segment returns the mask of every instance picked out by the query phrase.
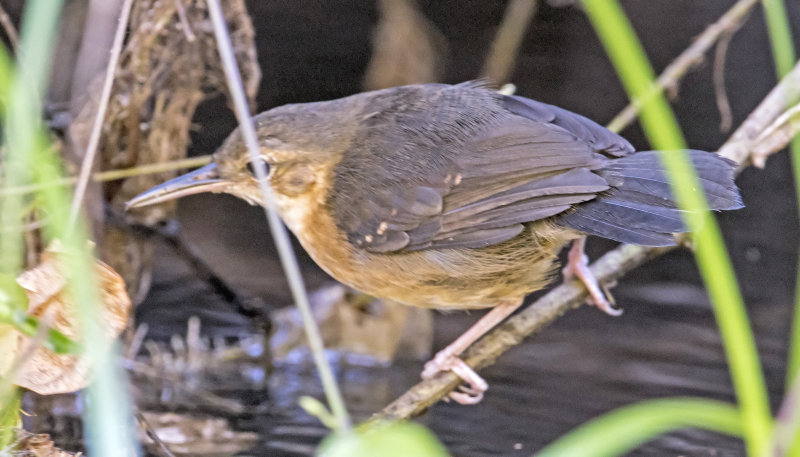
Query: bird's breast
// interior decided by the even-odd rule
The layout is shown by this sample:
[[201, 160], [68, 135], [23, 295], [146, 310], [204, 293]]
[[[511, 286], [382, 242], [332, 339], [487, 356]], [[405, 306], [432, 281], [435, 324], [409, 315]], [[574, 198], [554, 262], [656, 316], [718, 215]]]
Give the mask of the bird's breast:
[[323, 200], [316, 199], [281, 211], [287, 225], [295, 234], [305, 249], [318, 265], [336, 280], [370, 295], [420, 307], [444, 309], [463, 309], [491, 307], [506, 299], [520, 299], [532, 291], [541, 288], [551, 280], [557, 253], [567, 240], [544, 239], [536, 235], [534, 228], [528, 227], [519, 237], [500, 244], [480, 249], [436, 249], [396, 253], [371, 253], [354, 246], [337, 226]]

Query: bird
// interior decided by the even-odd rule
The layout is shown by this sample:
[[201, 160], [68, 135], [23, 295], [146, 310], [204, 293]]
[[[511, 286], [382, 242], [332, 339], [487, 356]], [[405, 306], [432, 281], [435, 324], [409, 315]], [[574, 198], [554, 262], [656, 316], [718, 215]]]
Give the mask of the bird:
[[[416, 84], [356, 94], [335, 100], [283, 105], [253, 117], [260, 147], [258, 163], [252, 163], [239, 129], [231, 133], [214, 155], [211, 164], [150, 189], [126, 203], [129, 209], [202, 192], [229, 193], [255, 205], [266, 205], [255, 174], [256, 167], [265, 167], [276, 207], [283, 220], [317, 264], [333, 278], [366, 294], [410, 305], [445, 310], [492, 308], [478, 322], [426, 364], [421, 377], [429, 378], [442, 371], [452, 371], [465, 382], [449, 396], [461, 404], [479, 403], [489, 385], [459, 357], [471, 344], [521, 306], [525, 296], [548, 285], [558, 277], [558, 253], [573, 241], [563, 276], [580, 278], [589, 290], [588, 302], [613, 315], [620, 314], [592, 275], [582, 247], [587, 234], [644, 246], [674, 246], [676, 233], [687, 231], [656, 151], [637, 151], [627, 140], [583, 116], [561, 108], [519, 96], [499, 93], [483, 80], [456, 84]], [[732, 210], [744, 206], [734, 179], [734, 162], [712, 152], [687, 150], [711, 210]]]

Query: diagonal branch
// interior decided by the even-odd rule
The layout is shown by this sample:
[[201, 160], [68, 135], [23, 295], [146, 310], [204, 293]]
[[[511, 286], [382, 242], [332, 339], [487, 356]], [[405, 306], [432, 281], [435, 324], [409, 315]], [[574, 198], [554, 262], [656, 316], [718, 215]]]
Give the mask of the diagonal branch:
[[105, 116], [111, 95], [114, 79], [128, 24], [129, 17], [134, 0], [125, 0], [121, 10], [118, 26], [111, 49], [111, 53], [107, 67], [100, 100], [88, 144], [85, 151], [69, 215], [69, 226], [72, 227], [76, 222], [89, 181], [97, 152]]
[[[740, 0], [714, 23], [708, 26], [694, 41], [689, 47], [685, 50], [671, 63], [666, 67], [656, 81], [656, 85], [659, 90], [666, 90], [676, 93], [679, 82], [690, 70], [703, 61], [705, 53], [719, 40], [727, 34], [735, 32], [740, 27], [742, 22], [753, 7], [758, 4], [758, 0]], [[641, 108], [634, 102], [630, 102], [607, 126], [612, 131], [619, 132], [635, 120]]]
[[[568, 310], [579, 307], [586, 299], [586, 290], [577, 280], [563, 283], [495, 329], [473, 345], [465, 354], [464, 361], [478, 370], [490, 365], [505, 351], [518, 344], [526, 337], [545, 327]], [[751, 151], [758, 145], [766, 144], [762, 135], [786, 110], [786, 100], [800, 93], [800, 63], [767, 95], [767, 96], [730, 138], [719, 150], [720, 154], [739, 163], [739, 171], [750, 159]], [[443, 372], [432, 378], [422, 381], [372, 417], [370, 421], [407, 419], [421, 413], [459, 385], [462, 381], [452, 372]], [[647, 261], [675, 248], [654, 248], [630, 245], [623, 245], [607, 253], [592, 265], [591, 270], [601, 283], [610, 283]], [[771, 141], [771, 151], [759, 151], [763, 154], [772, 154], [785, 147], [790, 138], [783, 141]]]

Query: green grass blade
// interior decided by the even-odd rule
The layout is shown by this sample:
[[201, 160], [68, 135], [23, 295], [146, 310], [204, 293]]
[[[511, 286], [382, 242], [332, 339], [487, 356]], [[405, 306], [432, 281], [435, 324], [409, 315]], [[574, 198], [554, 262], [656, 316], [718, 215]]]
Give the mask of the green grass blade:
[[667, 172], [678, 204], [689, 211], [686, 224], [694, 234], [695, 256], [709, 294], [724, 343], [734, 387], [741, 409], [744, 435], [749, 454], [755, 455], [768, 444], [772, 426], [767, 393], [752, 333], [738, 286], [716, 222], [708, 212], [704, 194], [694, 191], [700, 188], [694, 170], [684, 154], [685, 144], [679, 127], [664, 97], [654, 89], [654, 75], [640, 43], [619, 4], [612, 0], [584, 0], [583, 4], [630, 97], [642, 105], [642, 125], [652, 145], [658, 149], [672, 151], [661, 155], [662, 162]]
[[733, 436], [742, 436], [741, 423], [738, 412], [734, 406], [714, 400], [687, 398], [649, 400], [616, 410], [582, 425], [534, 455], [538, 457], [609, 457], [623, 454], [664, 433], [684, 428], [699, 428]]
[[[36, 195], [37, 202], [48, 217], [48, 224], [45, 228], [45, 240], [61, 239], [67, 253], [64, 257], [65, 270], [70, 272], [68, 291], [77, 308], [86, 356], [92, 360], [94, 381], [87, 390], [87, 405], [84, 416], [88, 447], [91, 455], [128, 457], [137, 450], [130, 434], [132, 429], [130, 401], [121, 381], [122, 377], [113, 350], [109, 345], [100, 324], [97, 311], [99, 300], [93, 266], [93, 259], [89, 251], [86, 227], [79, 223], [73, 231], [67, 231], [68, 211], [71, 199], [64, 188], [44, 186]], [[60, 158], [50, 144], [48, 134], [41, 119], [43, 94], [49, 76], [50, 54], [62, 2], [57, 0], [28, 0], [23, 18], [20, 59], [7, 95], [0, 95], [0, 100], [9, 100], [4, 106], [2, 124], [5, 128], [3, 163], [5, 178], [10, 177], [12, 169], [7, 168], [9, 163], [14, 165], [13, 171], [21, 174], [12, 180], [41, 184], [62, 179], [63, 175]], [[21, 247], [10, 246], [20, 241], [16, 237], [2, 253], [4, 268], [19, 269]], [[13, 221], [4, 213], [0, 222], [21, 226], [21, 219]], [[5, 198], [3, 204], [4, 210], [12, 200]], [[3, 186], [13, 185], [4, 181]]]
[[[327, 400], [337, 423], [337, 431], [346, 431], [352, 429], [351, 420], [342, 394], [324, 351], [324, 344], [318, 327], [313, 317], [303, 278], [287, 230], [273, 205], [268, 203], [264, 208], [268, 222], [282, 266], [297, 308], [301, 314], [306, 336], [323, 388]], [[237, 118], [239, 120], [242, 137], [252, 161], [257, 162], [259, 147], [254, 125], [247, 104], [244, 90], [220, 3], [218, 0], [206, 0], [214, 29], [220, 55]], [[256, 167], [256, 176], [265, 202], [273, 202], [272, 193], [266, 179], [266, 170], [262, 167]]]
[[376, 425], [366, 430], [352, 431], [341, 431], [335, 432], [324, 439], [317, 451], [317, 455], [323, 457], [445, 457], [450, 455], [432, 432], [421, 425], [413, 422], [398, 421]]
[[[780, 0], [762, 0], [773, 56], [778, 77], [782, 77], [791, 70], [794, 65], [796, 56], [792, 38], [792, 34], [784, 2]], [[790, 340], [790, 348], [786, 378], [786, 388], [788, 389], [800, 368], [800, 268], [798, 268], [795, 291], [795, 298], [794, 315]], [[791, 144], [792, 165], [796, 195], [800, 204], [800, 139], [795, 138]], [[786, 100], [787, 107], [793, 105], [798, 100]]]
[[15, 441], [16, 436], [15, 429], [20, 426], [20, 411], [22, 392], [19, 388], [13, 387], [11, 392], [2, 394], [8, 398], [3, 398], [3, 406], [0, 410], [0, 455], [9, 455], [2, 452], [10, 447]]
[[795, 63], [795, 52], [790, 24], [784, 2], [783, 0], [762, 0], [773, 56], [778, 76], [782, 77], [788, 73], [793, 67]]
[[[792, 36], [791, 26], [783, 0], [762, 0], [776, 71], [779, 78], [787, 74], [794, 67], [796, 56]], [[795, 298], [786, 373], [786, 391], [787, 401], [797, 402], [798, 399], [790, 396], [791, 388], [795, 381], [800, 365], [800, 266], [798, 266], [795, 284]], [[800, 205], [800, 138], [794, 138], [790, 145], [792, 167], [797, 201]], [[790, 444], [787, 455], [794, 457], [800, 457], [800, 441], [795, 438]], [[797, 434], [797, 424], [791, 422], [783, 427], [795, 428], [786, 432], [792, 435]], [[786, 100], [786, 107], [791, 106], [798, 102], [794, 100]], [[788, 406], [794, 410], [800, 406], [796, 404]]]

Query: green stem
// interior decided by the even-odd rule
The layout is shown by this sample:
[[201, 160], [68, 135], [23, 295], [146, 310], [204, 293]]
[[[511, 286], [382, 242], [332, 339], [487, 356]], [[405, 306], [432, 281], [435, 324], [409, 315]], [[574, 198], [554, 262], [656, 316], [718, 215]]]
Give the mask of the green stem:
[[[41, 324], [37, 318], [15, 310], [10, 315], [0, 314], [0, 323], [8, 324], [24, 335], [32, 338], [37, 336]], [[55, 329], [48, 329], [47, 338], [42, 343], [42, 347], [58, 354], [78, 354], [82, 351], [82, 347], [63, 333]]]
[[[792, 36], [791, 28], [784, 2], [780, 0], [762, 0], [777, 76], [781, 78], [789, 72], [795, 64], [796, 56]], [[795, 284], [795, 300], [790, 338], [785, 385], [785, 402], [791, 402], [795, 404], [784, 405], [786, 410], [793, 411], [800, 408], [799, 399], [797, 395], [796, 388], [791, 389], [796, 382], [797, 373], [800, 368], [800, 265], [798, 265]], [[800, 206], [800, 139], [794, 138], [790, 145], [792, 168], [797, 202]], [[791, 457], [800, 457], [800, 440], [788, 438], [786, 454]], [[782, 423], [787, 419], [780, 418], [779, 427], [775, 430], [776, 438], [781, 428], [791, 428], [784, 432], [793, 437], [797, 432], [798, 421], [791, 421], [787, 424]], [[786, 99], [786, 107], [796, 104], [798, 99]]]
[[[783, 0], [762, 0], [777, 76], [781, 78], [792, 69], [795, 61], [795, 52], [792, 40], [792, 33]], [[786, 378], [786, 390], [791, 386], [794, 378], [800, 368], [800, 268], [799, 266], [796, 281], [794, 315], [790, 339], [789, 354]], [[792, 167], [798, 204], [800, 204], [800, 141], [796, 137], [791, 144]], [[787, 107], [793, 105], [798, 100], [786, 100]]]
[[[0, 395], [0, 455], [13, 455], [4, 453], [15, 441], [16, 437], [16, 430], [20, 425], [20, 408], [22, 393], [22, 389], [12, 386], [10, 392], [2, 392]], [[6, 383], [0, 380], [0, 385], [6, 385]]]
[[[6, 195], [6, 190], [26, 183], [26, 172], [21, 162], [12, 155], [5, 153], [8, 149], [8, 135], [3, 133], [2, 144], [3, 142], [2, 165], [0, 169], [0, 189], [2, 197], [0, 201], [0, 274], [4, 274], [13, 278], [21, 270], [23, 254], [23, 239], [20, 221], [23, 219], [23, 200], [20, 196], [12, 195]], [[5, 112], [13, 94], [12, 88], [14, 68], [5, 46], [0, 45], [0, 109]], [[7, 122], [12, 120], [3, 118], [3, 124], [8, 128], [13, 128]]]
[[[272, 192], [267, 183], [265, 167], [256, 167], [256, 173], [261, 191], [266, 203], [265, 209], [266, 215], [292, 295], [301, 314], [307, 338], [321, 381], [326, 398], [337, 423], [337, 431], [342, 432], [351, 430], [351, 421], [341, 392], [325, 355], [321, 334], [313, 317], [301, 272], [287, 231], [278, 214], [273, 203]], [[239, 124], [252, 161], [258, 163], [259, 146], [257, 137], [246, 99], [238, 68], [220, 4], [217, 0], [207, 0], [208, 5], [223, 66]]]
[[[114, 357], [114, 348], [103, 330], [98, 311], [99, 297], [92, 257], [87, 244], [88, 235], [83, 219], [77, 221], [75, 230], [67, 232], [70, 199], [61, 187], [47, 187], [36, 194], [37, 201], [52, 223], [45, 226], [44, 234], [47, 243], [60, 238], [67, 253], [63, 257], [63, 271], [69, 272], [67, 291], [75, 307], [86, 357], [92, 365], [93, 381], [87, 390], [87, 407], [84, 411], [84, 425], [88, 437], [87, 444], [91, 455], [114, 456], [130, 456], [137, 451], [129, 432], [131, 413], [128, 395], [123, 387], [121, 373]], [[3, 151], [4, 160], [18, 161], [36, 184], [52, 182], [63, 178], [61, 161], [50, 143], [48, 134], [41, 119], [43, 94], [49, 75], [52, 47], [55, 37], [62, 0], [28, 0], [23, 18], [22, 37], [18, 64], [10, 92], [0, 99], [9, 99], [3, 113], [5, 141], [9, 147]]]
[[780, 78], [786, 75], [793, 68], [795, 61], [795, 53], [790, 24], [784, 2], [783, 0], [762, 0], [773, 56], [778, 76]]
[[646, 401], [622, 408], [587, 422], [534, 455], [538, 457], [609, 457], [625, 454], [639, 445], [664, 433], [684, 428], [698, 428], [734, 436], [742, 436], [741, 423], [738, 411], [731, 405], [713, 400], [689, 398], [672, 398]]
[[766, 388], [754, 340], [738, 285], [716, 222], [710, 214], [695, 173], [684, 152], [686, 148], [680, 129], [669, 106], [661, 93], [653, 89], [654, 75], [640, 43], [617, 1], [611, 0], [584, 0], [583, 4], [630, 97], [639, 101], [642, 106], [642, 125], [652, 145], [658, 149], [671, 151], [660, 155], [677, 201], [681, 208], [687, 210], [685, 221], [689, 229], [694, 232], [695, 256], [710, 297], [723, 340], [733, 383], [740, 406], [745, 440], [749, 454], [755, 456], [769, 444], [772, 424]]

